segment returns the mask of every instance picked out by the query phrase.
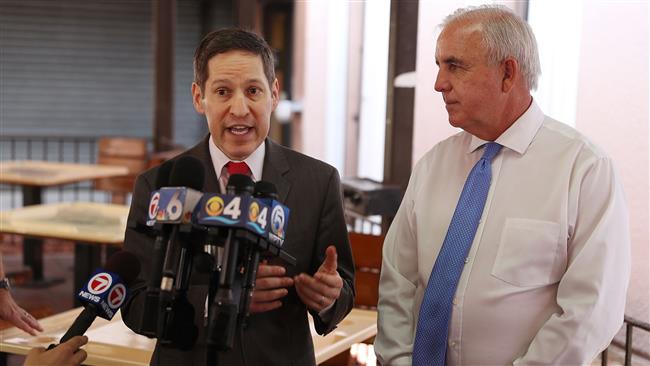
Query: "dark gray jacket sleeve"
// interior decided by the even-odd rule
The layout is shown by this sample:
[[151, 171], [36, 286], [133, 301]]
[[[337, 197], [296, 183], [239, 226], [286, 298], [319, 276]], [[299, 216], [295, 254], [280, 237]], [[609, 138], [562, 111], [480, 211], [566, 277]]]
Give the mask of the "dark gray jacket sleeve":
[[335, 326], [352, 310], [355, 292], [354, 287], [354, 265], [343, 210], [339, 175], [336, 169], [332, 169], [332, 173], [329, 180], [322, 208], [318, 230], [316, 247], [314, 259], [312, 263], [312, 273], [316, 272], [325, 259], [326, 248], [331, 245], [336, 246], [338, 261], [338, 271], [343, 281], [343, 286], [339, 299], [335, 302], [334, 307], [327, 312], [327, 322], [322, 321], [316, 312], [310, 311], [314, 318], [316, 331], [320, 334], [327, 334], [337, 327]]

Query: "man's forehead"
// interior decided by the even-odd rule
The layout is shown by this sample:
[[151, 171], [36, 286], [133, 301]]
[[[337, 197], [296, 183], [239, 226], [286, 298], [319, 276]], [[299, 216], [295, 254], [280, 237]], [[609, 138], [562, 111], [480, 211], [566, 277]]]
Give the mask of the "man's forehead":
[[463, 21], [451, 22], [440, 34], [437, 40], [435, 55], [437, 60], [440, 57], [458, 57], [470, 50], [467, 49], [468, 45], [473, 43], [478, 47], [482, 39], [482, 28], [481, 24], [474, 21]]
[[219, 63], [227, 60], [231, 62], [250, 63], [262, 65], [263, 64], [261, 55], [256, 54], [252, 52], [244, 50], [229, 50], [229, 51], [217, 53], [213, 55], [209, 58], [208, 63]]

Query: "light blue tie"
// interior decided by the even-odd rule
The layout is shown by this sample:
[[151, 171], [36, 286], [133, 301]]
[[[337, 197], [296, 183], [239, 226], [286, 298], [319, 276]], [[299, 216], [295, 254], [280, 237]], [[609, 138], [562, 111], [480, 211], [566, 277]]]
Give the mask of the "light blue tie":
[[448, 330], [452, 307], [452, 302], [464, 264], [475, 235], [485, 204], [491, 181], [491, 161], [500, 150], [502, 146], [494, 142], [486, 143], [485, 150], [481, 158], [472, 169], [465, 183], [450, 224], [444, 241], [431, 273], [420, 309], [413, 350], [413, 366], [436, 365], [444, 365], [447, 346]]

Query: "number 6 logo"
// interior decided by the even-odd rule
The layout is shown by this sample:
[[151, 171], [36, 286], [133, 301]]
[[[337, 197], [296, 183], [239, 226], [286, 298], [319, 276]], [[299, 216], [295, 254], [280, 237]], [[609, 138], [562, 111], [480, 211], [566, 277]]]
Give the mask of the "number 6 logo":
[[179, 197], [181, 193], [180, 191], [176, 191], [170, 200], [166, 208], [166, 212], [169, 220], [176, 220], [180, 218], [182, 214], [182, 203]]

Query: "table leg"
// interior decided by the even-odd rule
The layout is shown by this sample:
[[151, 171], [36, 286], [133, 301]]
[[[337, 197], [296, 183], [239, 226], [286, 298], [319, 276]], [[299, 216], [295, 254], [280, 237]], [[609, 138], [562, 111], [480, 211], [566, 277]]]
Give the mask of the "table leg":
[[[43, 279], [42, 252], [42, 240], [29, 238], [24, 238], [23, 243], [23, 264], [30, 267], [32, 271], [33, 280], [38, 281]], [[36, 205], [42, 202], [41, 196], [42, 192], [41, 187], [35, 186], [22, 186], [23, 202], [23, 206]]]
[[75, 307], [81, 306], [81, 303], [77, 297], [79, 291], [87, 282], [96, 269], [100, 268], [102, 264], [101, 261], [101, 253], [102, 245], [76, 242], [75, 245], [74, 272], [74, 282], [73, 303]]
[[[31, 268], [32, 274], [32, 281], [21, 285], [25, 287], [40, 288], [47, 287], [64, 282], [64, 278], [45, 279], [43, 272], [43, 243], [42, 239], [23, 237], [23, 264]], [[42, 200], [42, 189], [38, 186], [22, 186], [23, 200], [23, 206], [27, 206], [41, 204]]]

